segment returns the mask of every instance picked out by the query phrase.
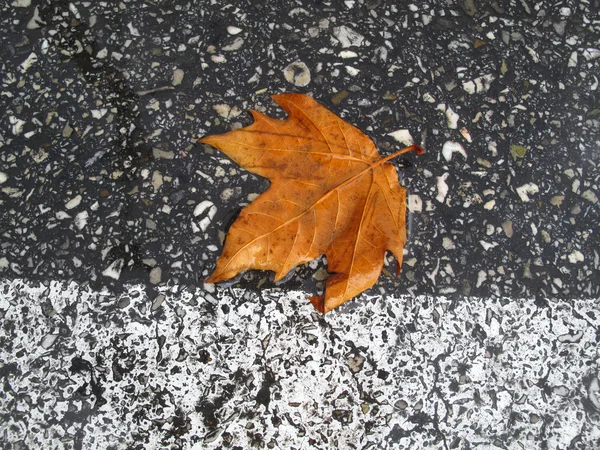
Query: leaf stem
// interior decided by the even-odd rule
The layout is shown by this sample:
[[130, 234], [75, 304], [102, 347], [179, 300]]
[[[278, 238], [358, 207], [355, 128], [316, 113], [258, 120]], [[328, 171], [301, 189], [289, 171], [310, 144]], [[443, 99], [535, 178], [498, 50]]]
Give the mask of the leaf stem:
[[409, 152], [414, 151], [417, 155], [421, 155], [425, 152], [424, 148], [418, 145], [413, 144], [398, 151], [379, 160], [373, 164], [373, 166], [377, 165], [382, 164], [396, 157]]

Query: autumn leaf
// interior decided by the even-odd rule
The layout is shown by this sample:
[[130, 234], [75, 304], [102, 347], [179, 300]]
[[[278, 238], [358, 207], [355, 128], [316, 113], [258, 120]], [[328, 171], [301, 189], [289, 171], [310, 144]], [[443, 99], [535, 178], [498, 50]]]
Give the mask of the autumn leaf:
[[212, 283], [229, 279], [244, 271], [252, 269], [275, 271], [275, 281], [281, 280], [296, 266], [310, 261], [324, 254], [327, 258], [329, 274], [324, 295], [309, 298], [316, 309], [324, 313], [337, 307], [375, 284], [382, 270], [387, 249], [394, 254], [400, 268], [406, 236], [406, 192], [399, 184], [395, 167], [386, 161], [410, 151], [423, 152], [420, 146], [413, 145], [382, 159], [372, 141], [357, 128], [347, 123], [311, 98], [302, 94], [282, 94], [271, 97], [289, 114], [286, 120], [274, 119], [252, 110], [254, 121], [250, 126], [223, 134], [203, 138], [199, 141], [220, 149], [242, 167], [272, 181], [269, 189], [244, 208], [229, 230], [223, 251], [212, 274], [206, 281]]

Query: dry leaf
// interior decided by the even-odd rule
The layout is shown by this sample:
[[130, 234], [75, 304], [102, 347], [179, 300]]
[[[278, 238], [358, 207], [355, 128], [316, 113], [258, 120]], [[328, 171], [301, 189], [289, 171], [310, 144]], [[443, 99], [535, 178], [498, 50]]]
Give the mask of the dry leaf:
[[329, 273], [324, 296], [310, 297], [311, 301], [320, 312], [328, 312], [375, 284], [382, 270], [386, 250], [391, 250], [398, 260], [398, 272], [401, 263], [406, 236], [405, 223], [405, 189], [399, 185], [395, 167], [386, 161], [414, 149], [419, 154], [423, 151], [419, 146], [413, 145], [385, 158], [381, 157], [372, 141], [358, 129], [343, 120], [309, 97], [301, 94], [282, 94], [271, 97], [290, 115], [286, 120], [273, 119], [255, 111], [251, 111], [255, 121], [252, 125], [220, 135], [205, 137], [199, 141], [220, 149], [245, 169], [269, 179], [272, 186], [242, 211], [229, 230], [223, 251], [213, 274], [205, 281], [213, 283], [229, 279], [248, 269], [275, 271], [275, 281], [281, 280], [296, 266], [326, 254]]

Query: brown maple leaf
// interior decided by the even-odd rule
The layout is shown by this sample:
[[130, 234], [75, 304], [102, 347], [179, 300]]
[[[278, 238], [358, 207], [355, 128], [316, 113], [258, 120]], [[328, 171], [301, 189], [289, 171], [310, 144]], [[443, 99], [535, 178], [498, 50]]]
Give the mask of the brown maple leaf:
[[199, 141], [220, 149], [242, 167], [271, 181], [270, 187], [242, 211], [229, 230], [223, 252], [213, 273], [206, 281], [212, 283], [229, 279], [248, 269], [275, 271], [275, 281], [281, 280], [296, 266], [326, 254], [329, 274], [324, 295], [309, 298], [318, 311], [326, 313], [375, 284], [383, 267], [386, 249], [396, 256], [399, 272], [405, 241], [406, 192], [399, 184], [395, 167], [387, 161], [401, 154], [414, 150], [419, 154], [424, 150], [415, 144], [382, 159], [373, 142], [357, 128], [347, 123], [311, 98], [302, 94], [282, 94], [271, 96], [288, 114], [287, 120], [274, 119], [252, 110], [254, 123], [249, 126], [223, 134], [203, 138]]

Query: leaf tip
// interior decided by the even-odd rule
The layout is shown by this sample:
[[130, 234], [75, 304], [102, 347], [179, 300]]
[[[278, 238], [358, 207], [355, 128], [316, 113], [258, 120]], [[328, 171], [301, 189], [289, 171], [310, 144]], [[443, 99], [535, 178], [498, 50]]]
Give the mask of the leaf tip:
[[213, 284], [217, 283], [224, 280], [225, 278], [223, 277], [221, 273], [217, 272], [217, 270], [215, 270], [211, 275], [204, 279], [204, 283]]
[[325, 312], [325, 307], [324, 296], [310, 296], [309, 299], [313, 305], [319, 312], [324, 314]]
[[202, 144], [206, 144], [216, 148], [219, 148], [218, 144], [221, 142], [220, 137], [222, 135], [208, 135], [210, 136], [205, 136], [198, 140], [197, 142]]

